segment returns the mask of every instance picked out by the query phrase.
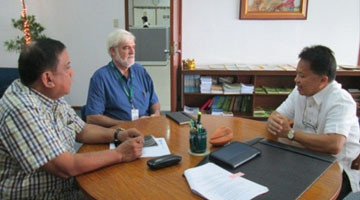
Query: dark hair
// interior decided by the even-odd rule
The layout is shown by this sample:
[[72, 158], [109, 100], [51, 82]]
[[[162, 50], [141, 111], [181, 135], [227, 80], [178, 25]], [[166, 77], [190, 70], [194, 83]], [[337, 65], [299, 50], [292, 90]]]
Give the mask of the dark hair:
[[18, 61], [18, 66], [20, 78], [21, 82], [25, 85], [28, 86], [32, 85], [35, 81], [39, 79], [42, 73], [47, 69], [54, 71], [56, 71], [56, 67], [58, 63], [58, 55], [66, 48], [64, 44], [57, 40], [55, 40], [48, 38], [43, 39], [39, 39], [24, 47], [21, 52]]
[[148, 17], [147, 16], [143, 16], [142, 19], [145, 23], [146, 22], [148, 21]]
[[317, 46], [305, 47], [299, 55], [299, 58], [307, 61], [310, 62], [310, 68], [315, 74], [320, 75], [324, 75], [328, 76], [329, 83], [330, 82], [331, 82], [335, 79], [336, 73], [337, 64], [332, 50], [327, 47], [319, 45], [315, 45]]

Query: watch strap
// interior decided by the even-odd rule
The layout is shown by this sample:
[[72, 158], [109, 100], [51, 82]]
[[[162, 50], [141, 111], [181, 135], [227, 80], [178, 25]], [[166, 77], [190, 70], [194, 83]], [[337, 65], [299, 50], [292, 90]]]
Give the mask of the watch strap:
[[119, 141], [118, 138], [118, 133], [123, 130], [121, 128], [117, 128], [115, 132], [114, 133], [114, 142], [118, 142]]

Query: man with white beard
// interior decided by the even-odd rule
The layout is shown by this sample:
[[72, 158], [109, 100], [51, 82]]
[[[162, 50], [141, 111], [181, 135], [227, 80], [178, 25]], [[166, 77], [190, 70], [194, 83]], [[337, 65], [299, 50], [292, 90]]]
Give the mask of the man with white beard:
[[88, 96], [84, 114], [88, 123], [96, 124], [106, 127], [110, 127], [125, 121], [137, 120], [138, 118], [160, 116], [160, 104], [154, 88], [153, 81], [148, 73], [142, 65], [135, 63], [135, 38], [133, 34], [123, 29], [116, 29], [109, 34], [107, 40], [107, 46], [108, 52], [112, 59], [108, 64], [102, 67], [95, 72], [90, 81]]

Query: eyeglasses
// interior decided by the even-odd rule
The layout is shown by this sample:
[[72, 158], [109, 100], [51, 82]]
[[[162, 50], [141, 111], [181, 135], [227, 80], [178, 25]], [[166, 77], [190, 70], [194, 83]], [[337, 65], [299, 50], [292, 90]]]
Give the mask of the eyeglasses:
[[[311, 128], [314, 132], [315, 134], [317, 130], [317, 124], [318, 123], [314, 124], [305, 119], [305, 115], [307, 107], [307, 97], [306, 100], [303, 114], [302, 121], [302, 122], [305, 127]], [[318, 110], [317, 115], [320, 113], [320, 110]]]

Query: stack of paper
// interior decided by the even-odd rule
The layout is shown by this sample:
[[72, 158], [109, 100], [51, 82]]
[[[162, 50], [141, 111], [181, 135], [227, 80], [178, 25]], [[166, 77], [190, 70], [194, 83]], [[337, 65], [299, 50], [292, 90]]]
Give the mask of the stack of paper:
[[250, 65], [244, 64], [236, 64], [236, 67], [240, 70], [250, 70], [252, 69], [248, 66]]
[[252, 94], [254, 90], [254, 85], [246, 84], [241, 84], [241, 94]]
[[232, 199], [239, 199], [244, 200], [251, 199], [261, 194], [265, 193], [269, 191], [267, 187], [261, 185], [246, 179], [238, 176], [238, 174], [233, 174], [216, 165], [212, 163], [208, 163], [201, 166], [185, 170], [184, 174], [187, 180], [192, 191], [196, 194], [204, 198], [209, 199], [225, 200]]
[[209, 93], [211, 92], [212, 78], [211, 76], [201, 76], [200, 81], [201, 82], [200, 87], [200, 92], [203, 93]]
[[222, 94], [223, 93], [223, 89], [221, 85], [217, 84], [212, 84], [211, 89], [211, 93], [216, 94]]
[[199, 110], [199, 107], [194, 107], [186, 106], [185, 104], [184, 108], [184, 112], [192, 114], [198, 114]]
[[241, 90], [241, 85], [240, 83], [236, 83], [230, 84], [225, 83], [224, 82], [223, 87], [224, 94], [240, 94]]

